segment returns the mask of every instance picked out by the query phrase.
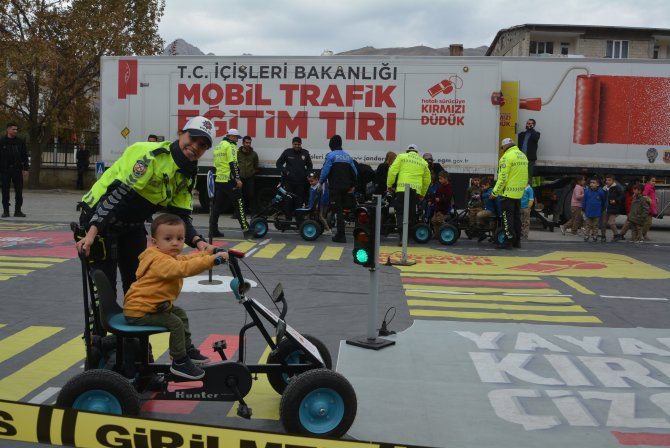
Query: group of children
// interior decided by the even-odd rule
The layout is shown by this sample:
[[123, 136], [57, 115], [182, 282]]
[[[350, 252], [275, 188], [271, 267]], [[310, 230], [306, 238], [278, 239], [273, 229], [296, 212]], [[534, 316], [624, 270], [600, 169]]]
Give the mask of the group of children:
[[[656, 179], [652, 176], [644, 186], [637, 182], [632, 182], [626, 192], [622, 186], [617, 183], [614, 175], [606, 175], [605, 180], [605, 187], [601, 187], [599, 179], [595, 177], [589, 180], [588, 188], [584, 188], [586, 180], [583, 176], [578, 178], [574, 187], [571, 202], [572, 215], [569, 221], [560, 227], [564, 236], [568, 228], [572, 234], [577, 234], [584, 216], [584, 241], [598, 241], [598, 233], [600, 229], [600, 242], [606, 242], [606, 233], [608, 226], [612, 231], [612, 242], [623, 240], [628, 230], [632, 230], [632, 241], [639, 242], [646, 240], [653, 216], [657, 214], [655, 187]], [[627, 220], [623, 228], [619, 231], [615, 220], [619, 214], [627, 214]]]

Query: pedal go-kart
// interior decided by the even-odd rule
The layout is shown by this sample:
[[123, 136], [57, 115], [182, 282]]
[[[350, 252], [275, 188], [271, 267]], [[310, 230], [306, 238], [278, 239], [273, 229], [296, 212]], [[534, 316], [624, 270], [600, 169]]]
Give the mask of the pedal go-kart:
[[[239, 401], [237, 415], [249, 419], [253, 413], [244, 400], [258, 374], [265, 374], [274, 390], [282, 396], [280, 403], [280, 419], [286, 431], [290, 433], [337, 437], [344, 436], [356, 417], [357, 401], [354, 389], [344, 376], [331, 370], [331, 357], [325, 345], [315, 337], [302, 335], [286, 323], [287, 304], [281, 284], [275, 288], [271, 298], [279, 310], [278, 303], [283, 304], [278, 316], [257, 300], [246, 296], [251, 286], [243, 277], [238, 261], [245, 256], [241, 251], [229, 250], [229, 266], [233, 276], [230, 285], [237, 301], [243, 306], [251, 320], [239, 332], [238, 360], [227, 359], [225, 353], [226, 341], [217, 341], [212, 348], [221, 356], [221, 361], [201, 366], [207, 372], [202, 380], [193, 381], [175, 376], [170, 372], [170, 364], [153, 363], [148, 335], [168, 331], [163, 327], [127, 325], [111, 285], [102, 271], [94, 270], [89, 278], [86, 260], [82, 258], [84, 281], [84, 307], [87, 320], [85, 329], [86, 355], [85, 371], [70, 379], [59, 393], [56, 404], [60, 407], [122, 415], [138, 415], [140, 411], [140, 394], [150, 390], [157, 393], [152, 400], [185, 400]], [[245, 359], [247, 331], [256, 327], [271, 349], [266, 364], [247, 364]], [[168, 384], [190, 381], [189, 387], [173, 391], [168, 390]], [[274, 327], [275, 341], [269, 332]]]
[[309, 208], [299, 208], [294, 211], [295, 219], [287, 219], [285, 211], [285, 204], [295, 196], [289, 192], [280, 184], [274, 196], [270, 201], [259, 213], [255, 214], [250, 224], [250, 228], [254, 238], [263, 238], [268, 232], [270, 223], [274, 224], [275, 228], [280, 231], [293, 230], [297, 230], [303, 239], [307, 241], [314, 241], [323, 233], [324, 229], [321, 223], [315, 215], [319, 211]]

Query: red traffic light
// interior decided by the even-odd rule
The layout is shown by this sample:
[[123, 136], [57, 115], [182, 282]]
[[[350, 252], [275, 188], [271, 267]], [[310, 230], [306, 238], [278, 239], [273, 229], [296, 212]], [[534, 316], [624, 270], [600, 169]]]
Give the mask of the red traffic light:
[[365, 225], [369, 224], [370, 218], [366, 209], [360, 209], [356, 211], [356, 221], [358, 224]]

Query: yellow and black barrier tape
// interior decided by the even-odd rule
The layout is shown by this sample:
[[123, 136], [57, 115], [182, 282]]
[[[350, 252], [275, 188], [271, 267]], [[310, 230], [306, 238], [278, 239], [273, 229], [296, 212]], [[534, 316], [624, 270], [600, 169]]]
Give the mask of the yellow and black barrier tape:
[[408, 445], [310, 437], [185, 423], [104, 414], [0, 400], [0, 440], [8, 440], [64, 446], [87, 448], [112, 447], [117, 448], [398, 448], [402, 447], [411, 448]]

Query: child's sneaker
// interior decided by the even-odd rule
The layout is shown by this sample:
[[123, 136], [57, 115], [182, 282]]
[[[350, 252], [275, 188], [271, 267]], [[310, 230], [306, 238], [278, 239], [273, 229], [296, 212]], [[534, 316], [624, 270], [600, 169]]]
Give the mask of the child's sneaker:
[[201, 354], [199, 350], [193, 345], [187, 350], [187, 355], [193, 363], [197, 365], [201, 365], [206, 364], [210, 362], [210, 358], [206, 356]]
[[330, 229], [328, 229], [323, 231], [323, 235], [332, 236], [333, 234], [332, 235], [332, 230]]
[[188, 356], [183, 358], [182, 358], [181, 362], [173, 361], [170, 368], [170, 372], [177, 376], [188, 379], [195, 380], [201, 379], [205, 376], [205, 372], [199, 367], [194, 364]]
[[564, 225], [560, 225], [559, 227], [562, 234], [564, 237], [566, 234], [566, 226]]
[[592, 236], [592, 240], [593, 242], [597, 242], [598, 239], [597, 236]]

